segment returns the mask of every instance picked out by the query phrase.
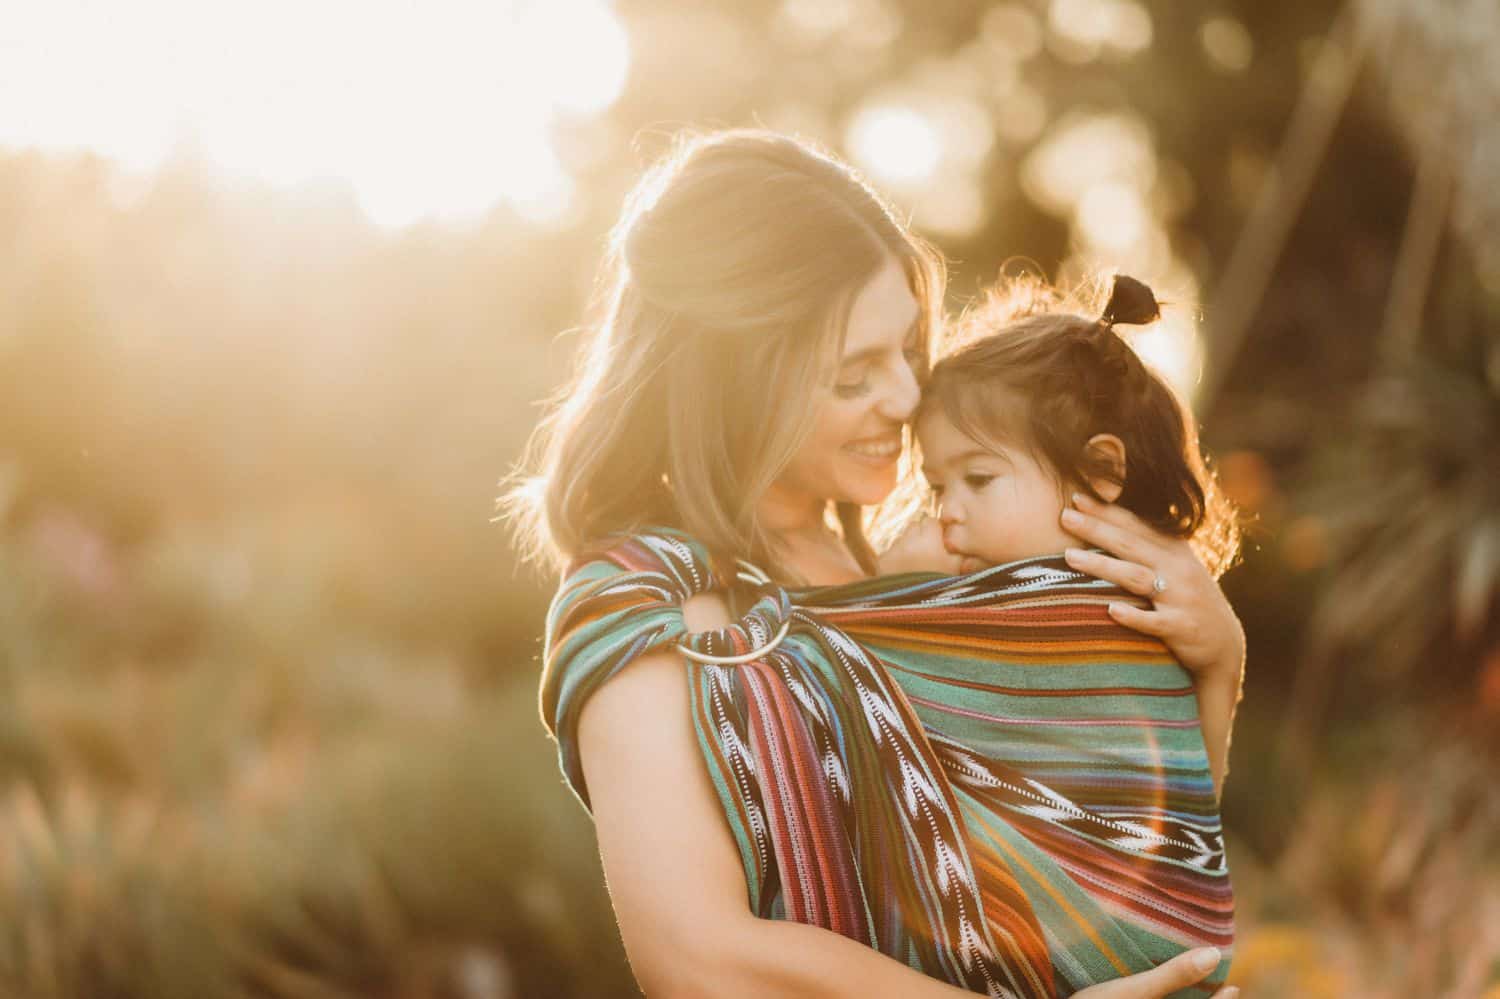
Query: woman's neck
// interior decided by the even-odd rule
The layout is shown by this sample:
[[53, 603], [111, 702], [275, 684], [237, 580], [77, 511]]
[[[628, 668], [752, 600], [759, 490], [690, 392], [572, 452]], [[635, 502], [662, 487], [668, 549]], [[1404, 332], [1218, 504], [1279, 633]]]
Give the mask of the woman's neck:
[[815, 499], [792, 502], [790, 498], [768, 495], [758, 508], [759, 518], [770, 539], [774, 553], [781, 564], [808, 585], [833, 585], [865, 578], [865, 574], [840, 536], [830, 528], [825, 519], [828, 499]]
[[867, 578], [867, 574], [854, 558], [840, 538], [830, 535], [828, 543], [820, 547], [812, 547], [785, 549], [778, 554], [783, 565], [798, 576], [798, 584], [810, 586], [830, 586], [853, 582]]
[[810, 537], [827, 530], [825, 519], [829, 499], [791, 493], [774, 483], [757, 504], [756, 512], [757, 518], [764, 530], [776, 537]]

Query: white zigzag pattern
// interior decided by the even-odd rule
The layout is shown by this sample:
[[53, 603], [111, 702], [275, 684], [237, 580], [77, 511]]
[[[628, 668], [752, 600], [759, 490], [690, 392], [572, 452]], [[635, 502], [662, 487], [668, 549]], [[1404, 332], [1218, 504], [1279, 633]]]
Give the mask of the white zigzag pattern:
[[1212, 849], [1199, 834], [1189, 829], [1183, 829], [1184, 834], [1193, 841], [1195, 846], [1199, 850], [1198, 854], [1186, 861], [1194, 867], [1206, 867], [1209, 861], [1213, 858], [1223, 854], [1223, 849]]
[[899, 764], [903, 796], [908, 812], [914, 816], [919, 814], [918, 803], [918, 791], [924, 803], [935, 804], [939, 803], [939, 793], [937, 789], [927, 777], [919, 772], [909, 760], [903, 757], [899, 760]]
[[939, 886], [945, 896], [950, 894], [952, 889], [950, 872], [961, 877], [963, 868], [962, 859], [947, 841], [939, 841], [935, 843], [934, 854], [934, 859], [938, 861], [937, 872]]
[[887, 729], [900, 727], [900, 719], [893, 706], [875, 693], [862, 685], [857, 688], [861, 706], [867, 719], [870, 723], [870, 731], [876, 742], [882, 744], [886, 742]]
[[[1080, 806], [1049, 788], [1030, 779], [1023, 779], [1026, 784], [1050, 803], [1014, 804], [1015, 810], [1066, 826], [1078, 821], [1090, 819], [1110, 829], [1122, 829], [1134, 835], [1108, 838], [1111, 844], [1125, 848], [1149, 851], [1164, 845], [1173, 845], [1196, 850], [1197, 854], [1183, 862], [1200, 869], [1209, 870], [1217, 869], [1217, 865], [1210, 866], [1209, 861], [1224, 854], [1223, 849], [1212, 849], [1203, 838], [1192, 830], [1172, 824], [1191, 841], [1186, 842], [1155, 831], [1138, 823], [1105, 818], [1088, 812]], [[955, 751], [950, 755], [958, 764], [957, 769], [974, 785], [1019, 790], [996, 778], [968, 754]]]
[[[652, 535], [651, 540], [660, 542], [661, 546], [668, 548], [678, 556], [678, 560], [692, 576], [692, 593], [701, 592], [704, 588], [704, 581], [698, 570], [697, 562], [688, 546], [678, 539], [662, 535]], [[667, 565], [675, 567], [671, 561], [663, 560]]]
[[783, 677], [784, 683], [806, 710], [821, 721], [826, 721], [826, 716], [821, 703], [817, 702], [804, 683], [799, 679], [784, 672]]
[[748, 773], [755, 774], [754, 763], [748, 747], [741, 739], [738, 732], [726, 718], [718, 726], [721, 742], [725, 745], [727, 754], [731, 755], [743, 762]]
[[823, 757], [823, 769], [831, 784], [835, 786], [844, 804], [849, 805], [852, 800], [852, 789], [847, 772], [840, 757], [830, 749]]

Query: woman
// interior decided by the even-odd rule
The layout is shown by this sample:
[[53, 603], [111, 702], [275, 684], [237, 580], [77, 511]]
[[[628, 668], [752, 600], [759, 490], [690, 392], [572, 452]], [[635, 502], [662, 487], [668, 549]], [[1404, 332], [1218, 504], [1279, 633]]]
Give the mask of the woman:
[[[906, 424], [917, 406], [931, 338], [941, 316], [943, 273], [940, 257], [907, 231], [885, 204], [843, 164], [791, 139], [757, 131], [730, 131], [685, 142], [638, 184], [609, 243], [602, 313], [573, 383], [555, 400], [528, 461], [534, 475], [509, 497], [530, 553], [564, 563], [608, 538], [664, 524], [695, 540], [721, 569], [744, 559], [788, 585], [832, 585], [859, 580], [876, 570], [863, 525], [863, 509], [885, 501], [896, 486]], [[637, 656], [582, 701], [576, 729], [577, 789], [587, 786], [607, 879], [633, 970], [649, 995], [961, 995], [967, 993], [854, 940], [798, 922], [756, 918], [747, 903], [746, 873], [715, 789], [701, 762], [681, 655], [657, 650]], [[1243, 655], [1243, 631], [1210, 576], [1186, 544], [1158, 535], [1121, 510], [1099, 506], [1064, 515], [1064, 529], [1110, 553], [1079, 554], [1075, 567], [1143, 595], [1158, 590], [1155, 609], [1124, 608], [1120, 621], [1161, 638], [1198, 678], [1199, 711], [1216, 781], [1221, 780]], [[1219, 962], [1213, 951], [1187, 953], [1157, 968], [1075, 993], [1097, 999], [1164, 996], [1205, 977]], [[697, 592], [681, 609], [689, 631], [708, 631], [730, 622], [723, 594]]]

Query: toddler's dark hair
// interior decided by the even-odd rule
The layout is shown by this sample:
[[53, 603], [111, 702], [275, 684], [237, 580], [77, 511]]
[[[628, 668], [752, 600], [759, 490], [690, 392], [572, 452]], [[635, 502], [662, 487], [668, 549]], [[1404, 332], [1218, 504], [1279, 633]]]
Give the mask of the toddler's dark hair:
[[[990, 293], [980, 305], [970, 309], [954, 327], [958, 346], [935, 363], [924, 389], [917, 420], [939, 407], [956, 427], [981, 445], [1005, 442], [1022, 445], [1052, 468], [1065, 492], [1078, 488], [1102, 499], [1090, 483], [1099, 478], [1122, 486], [1117, 502], [1166, 534], [1192, 539], [1196, 550], [1216, 577], [1231, 566], [1239, 551], [1237, 512], [1222, 493], [1199, 451], [1195, 421], [1178, 396], [1140, 358], [1113, 328], [1117, 324], [1143, 325], [1160, 318], [1156, 298], [1143, 283], [1122, 275], [1115, 279], [1109, 302], [1098, 320], [1062, 311], [1056, 291], [1024, 277]], [[1126, 463], [1123, 477], [1107, 455], [1087, 445], [1099, 433], [1114, 434], [1124, 443]]]

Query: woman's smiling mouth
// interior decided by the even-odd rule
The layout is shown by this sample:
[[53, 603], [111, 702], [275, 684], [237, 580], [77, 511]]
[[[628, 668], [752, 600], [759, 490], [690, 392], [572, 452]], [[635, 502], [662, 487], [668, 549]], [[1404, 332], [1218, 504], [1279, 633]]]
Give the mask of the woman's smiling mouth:
[[889, 436], [859, 440], [846, 444], [843, 449], [865, 460], [879, 464], [886, 464], [896, 459], [902, 451], [902, 441], [899, 434]]

